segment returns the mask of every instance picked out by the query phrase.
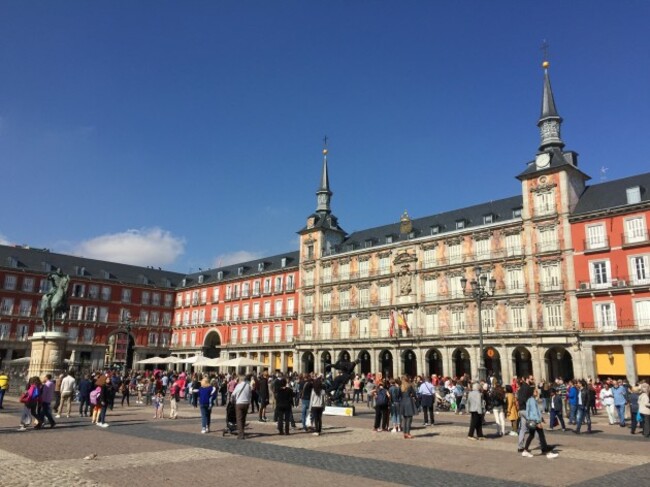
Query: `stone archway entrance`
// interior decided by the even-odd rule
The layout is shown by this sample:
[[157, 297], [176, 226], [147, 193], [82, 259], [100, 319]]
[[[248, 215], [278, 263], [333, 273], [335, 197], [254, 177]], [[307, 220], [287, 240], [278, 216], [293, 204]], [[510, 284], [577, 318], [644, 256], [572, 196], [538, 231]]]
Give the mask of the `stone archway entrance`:
[[314, 373], [314, 356], [312, 352], [309, 351], [302, 354], [301, 360], [302, 368], [302, 372], [307, 373]]
[[208, 332], [204, 340], [203, 351], [203, 355], [209, 358], [219, 358], [221, 351], [221, 338], [219, 334], [216, 330], [211, 330], [213, 331]]
[[429, 377], [435, 373], [438, 377], [443, 376], [443, 367], [442, 356], [441, 352], [437, 349], [430, 349], [426, 355], [426, 360], [428, 367], [428, 373]]
[[491, 347], [486, 347], [484, 351], [484, 361], [487, 373], [487, 378], [494, 377], [498, 380], [502, 380], [501, 361], [500, 354], [495, 348]]
[[417, 377], [417, 358], [415, 352], [411, 349], [407, 349], [402, 352], [402, 358], [403, 368], [404, 374], [412, 378]]
[[516, 377], [527, 377], [532, 374], [534, 374], [532, 363], [532, 357], [530, 352], [527, 348], [523, 347], [517, 347], [512, 354], [513, 368]]
[[556, 378], [560, 377], [564, 380], [574, 379], [572, 356], [564, 347], [558, 346], [547, 350], [544, 357], [546, 368], [546, 379], [553, 382]]
[[452, 356], [452, 360], [454, 367], [454, 375], [459, 378], [466, 374], [471, 377], [471, 362], [469, 354], [465, 348], [458, 348], [454, 350]]
[[393, 358], [392, 353], [388, 350], [383, 350], [380, 354], [380, 364], [382, 376], [384, 378], [393, 378]]
[[361, 350], [358, 355], [358, 359], [360, 360], [359, 367], [360, 372], [365, 375], [371, 372], [371, 357], [370, 353], [366, 350]]

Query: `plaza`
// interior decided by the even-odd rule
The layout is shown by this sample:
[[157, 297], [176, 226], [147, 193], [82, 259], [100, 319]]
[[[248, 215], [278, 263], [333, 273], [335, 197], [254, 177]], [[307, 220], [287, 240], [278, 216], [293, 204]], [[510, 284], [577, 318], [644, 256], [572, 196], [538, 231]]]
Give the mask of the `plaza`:
[[[250, 415], [246, 441], [239, 441], [233, 436], [221, 436], [225, 422], [224, 407], [214, 407], [210, 434], [201, 435], [199, 411], [182, 402], [177, 420], [152, 420], [152, 408], [143, 406], [117, 407], [106, 416], [111, 427], [103, 429], [90, 424], [89, 418], [60, 419], [55, 429], [19, 432], [17, 426], [22, 406], [11, 396], [0, 416], [0, 461], [2, 465], [0, 484], [5, 487], [34, 486], [78, 486], [227, 485], [297, 486], [315, 482], [339, 485], [438, 485], [453, 486], [474, 485], [493, 486], [524, 485], [557, 486], [604, 485], [612, 481], [619, 485], [643, 485], [650, 474], [650, 450], [641, 434], [631, 435], [629, 429], [608, 425], [605, 414], [593, 417], [594, 434], [577, 436], [570, 432], [547, 432], [548, 439], [560, 456], [551, 460], [541, 455], [535, 440], [534, 458], [523, 458], [517, 452], [517, 437], [496, 437], [493, 419], [487, 415], [486, 442], [467, 441], [468, 416], [446, 412], [436, 414], [436, 424], [426, 428], [421, 425], [422, 415], [414, 418], [413, 440], [404, 440], [401, 435], [372, 432], [373, 410], [360, 403], [353, 418], [325, 416], [323, 436], [317, 437], [297, 429], [288, 436], [279, 436], [274, 423], [258, 423], [255, 415]], [[89, 455], [96, 458], [84, 460]]]

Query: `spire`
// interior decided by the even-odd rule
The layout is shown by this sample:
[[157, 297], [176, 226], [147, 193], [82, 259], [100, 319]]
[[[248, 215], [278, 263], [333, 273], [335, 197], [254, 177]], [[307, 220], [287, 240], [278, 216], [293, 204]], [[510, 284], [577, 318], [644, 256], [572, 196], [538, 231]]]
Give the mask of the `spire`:
[[317, 207], [316, 212], [329, 214], [331, 213], [330, 204], [330, 200], [333, 193], [330, 191], [329, 184], [327, 160], [328, 149], [327, 148], [327, 136], [324, 139], [324, 147], [322, 151], [323, 155], [323, 163], [320, 187], [316, 193], [317, 195]]
[[541, 142], [539, 150], [544, 151], [553, 147], [563, 148], [564, 144], [560, 135], [560, 127], [562, 120], [558, 113], [556, 108], [549, 75], [548, 70], [550, 64], [546, 59], [542, 64], [544, 71], [544, 82], [542, 102], [541, 114], [537, 124], [540, 129]]

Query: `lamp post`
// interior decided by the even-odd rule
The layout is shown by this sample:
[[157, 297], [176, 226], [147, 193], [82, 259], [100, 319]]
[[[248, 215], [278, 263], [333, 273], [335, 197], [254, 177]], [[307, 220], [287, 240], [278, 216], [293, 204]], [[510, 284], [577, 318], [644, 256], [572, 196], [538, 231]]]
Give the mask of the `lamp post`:
[[130, 313], [123, 322], [124, 327], [126, 331], [126, 338], [127, 342], [126, 347], [126, 353], [124, 367], [124, 373], [125, 375], [130, 368], [129, 360], [131, 349], [131, 344], [130, 335], [133, 324]]
[[482, 302], [493, 295], [496, 283], [495, 277], [488, 280], [487, 274], [481, 274], [481, 267], [475, 267], [475, 277], [470, 282], [470, 289], [467, 288], [468, 279], [465, 277], [461, 277], [461, 287], [465, 296], [474, 300], [477, 306], [478, 312], [479, 345], [480, 351], [479, 365], [478, 372], [480, 381], [485, 381], [487, 378], [484, 356], [483, 334], [482, 325]]

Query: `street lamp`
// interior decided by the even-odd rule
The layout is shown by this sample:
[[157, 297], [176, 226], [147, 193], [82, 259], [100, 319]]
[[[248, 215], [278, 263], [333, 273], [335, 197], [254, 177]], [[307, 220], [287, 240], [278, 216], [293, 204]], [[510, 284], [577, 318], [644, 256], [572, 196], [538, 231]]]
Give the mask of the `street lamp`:
[[129, 360], [131, 348], [131, 344], [130, 335], [133, 324], [129, 313], [123, 321], [123, 324], [126, 331], [126, 338], [127, 342], [126, 347], [126, 354], [124, 366], [125, 369], [123, 373], [126, 375], [127, 372], [130, 368], [129, 364]]
[[493, 296], [496, 284], [496, 278], [491, 278], [488, 283], [488, 278], [486, 274], [481, 274], [481, 267], [475, 267], [475, 277], [470, 282], [470, 289], [467, 288], [468, 279], [465, 277], [461, 277], [461, 287], [465, 296], [474, 300], [478, 309], [478, 318], [479, 340], [480, 353], [478, 373], [480, 382], [487, 379], [484, 356], [483, 334], [482, 325], [482, 305], [483, 301], [492, 296]]

